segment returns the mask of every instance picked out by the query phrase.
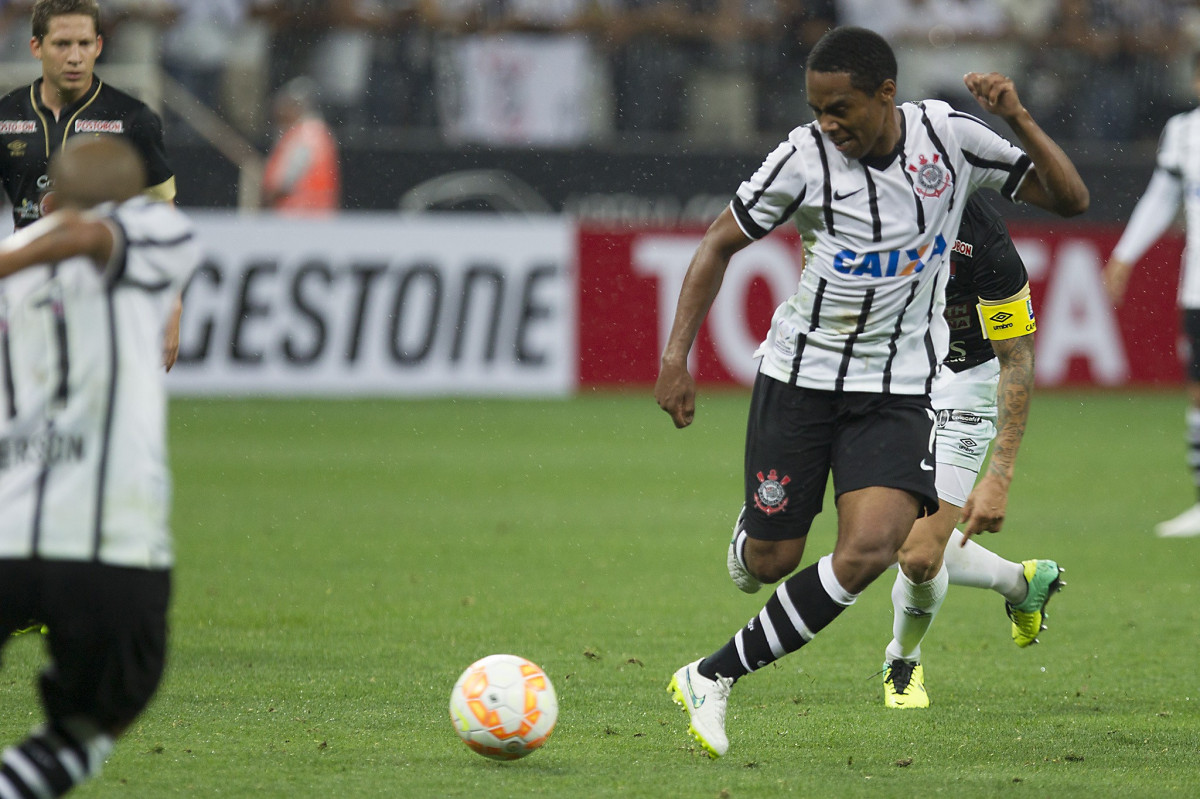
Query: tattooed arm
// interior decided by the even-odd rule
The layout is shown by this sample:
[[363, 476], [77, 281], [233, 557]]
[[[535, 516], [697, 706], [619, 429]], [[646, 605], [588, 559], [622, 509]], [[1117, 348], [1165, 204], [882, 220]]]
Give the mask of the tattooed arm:
[[998, 410], [998, 423], [988, 467], [967, 499], [961, 513], [963, 525], [964, 541], [972, 535], [984, 531], [999, 532], [1005, 519], [1008, 491], [1014, 471], [1016, 458], [1025, 430], [1029, 404], [1034, 382], [1034, 337], [1031, 333], [1020, 337], [991, 342], [1000, 362], [1000, 369], [997, 402]]

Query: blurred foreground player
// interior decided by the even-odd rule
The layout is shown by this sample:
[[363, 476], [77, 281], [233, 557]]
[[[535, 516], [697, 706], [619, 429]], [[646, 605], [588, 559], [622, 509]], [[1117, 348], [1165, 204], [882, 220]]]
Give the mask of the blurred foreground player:
[[56, 187], [49, 215], [0, 244], [0, 489], [0, 645], [30, 617], [47, 622], [50, 663], [39, 678], [46, 723], [0, 757], [0, 797], [58, 797], [98, 772], [114, 743], [154, 696], [164, 667], [172, 550], [168, 528], [170, 485], [165, 448], [166, 397], [157, 336], [173, 300], [200, 260], [190, 222], [173, 206], [141, 197], [146, 175], [139, 156], [123, 137], [72, 138], [53, 159], [49, 173]]

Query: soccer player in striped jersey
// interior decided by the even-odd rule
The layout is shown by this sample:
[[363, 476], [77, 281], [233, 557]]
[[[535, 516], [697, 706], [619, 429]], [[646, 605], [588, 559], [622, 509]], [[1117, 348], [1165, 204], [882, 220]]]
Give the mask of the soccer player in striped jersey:
[[[816, 122], [796, 128], [770, 155], [706, 232], [686, 274], [655, 387], [655, 398], [679, 428], [693, 422], [696, 386], [687, 368], [688, 355], [733, 254], [788, 221], [805, 236], [806, 266], [796, 293], [777, 308], [761, 353], [760, 371], [752, 395], [745, 454], [745, 540], [733, 553], [740, 567], [758, 581], [781, 582], [761, 612], [717, 650], [678, 669], [669, 684], [670, 693], [688, 711], [689, 731], [711, 757], [726, 753], [725, 711], [733, 682], [800, 648], [855, 601], [860, 592], [892, 564], [917, 518], [938, 510], [934, 478], [934, 413], [928, 399], [936, 369], [947, 353], [948, 329], [943, 314], [950, 251], [968, 195], [981, 186], [1066, 216], [1087, 208], [1088, 192], [1069, 158], [1033, 121], [1008, 77], [970, 72], [963, 81], [984, 109], [1004, 118], [1024, 149], [1016, 147], [976, 118], [937, 101], [896, 105], [896, 61], [890, 46], [871, 30], [843, 27], [829, 32], [816, 44], [807, 61], [806, 91]], [[832, 472], [839, 532], [833, 553], [794, 574]], [[998, 527], [1004, 513], [995, 496], [974, 505], [963, 531], [968, 535]]]
[[[1155, 525], [1155, 534], [1160, 537], [1192, 537], [1200, 535], [1200, 109], [1194, 109], [1169, 119], [1160, 138], [1154, 172], [1103, 272], [1106, 289], [1115, 304], [1121, 305], [1134, 266], [1142, 256], [1162, 235], [1173, 221], [1182, 200], [1186, 222], [1186, 246], [1183, 256], [1183, 268], [1178, 297], [1182, 319], [1182, 328], [1189, 345], [1186, 372], [1188, 462], [1198, 494], [1197, 502], [1177, 516]], [[1200, 53], [1193, 60], [1193, 89], [1200, 96]]]
[[[898, 555], [899, 572], [893, 584], [894, 636], [885, 653], [884, 692], [886, 707], [901, 709], [929, 707], [919, 647], [942, 603], [948, 584], [992, 589], [1004, 597], [1014, 643], [1023, 648], [1033, 644], [1044, 627], [1046, 604], [1062, 585], [1057, 562], [1036, 558], [1019, 563], [1005, 560], [954, 529], [985, 461], [992, 441], [997, 441], [980, 495], [996, 490], [1006, 494], [1025, 427], [1034, 380], [1034, 319], [1027, 272], [1000, 216], [978, 192], [969, 197], [952, 251], [945, 314], [950, 330], [949, 352], [934, 381], [931, 402], [936, 414], [936, 486], [940, 510], [917, 521]], [[743, 592], [754, 593], [763, 585], [738, 564], [735, 550], [745, 542], [744, 507], [735, 525], [727, 562], [732, 580]], [[998, 407], [998, 394], [1006, 398]]]
[[47, 722], [0, 756], [0, 798], [60, 796], [97, 772], [118, 737], [146, 706], [157, 689], [164, 665], [172, 551], [167, 525], [170, 485], [165, 449], [166, 397], [158, 340], [173, 300], [200, 259], [190, 223], [175, 207], [141, 196], [147, 177], [140, 157], [124, 137], [72, 138], [53, 159], [49, 172], [56, 186], [52, 213], [0, 244], [0, 508], [0, 648], [11, 632], [32, 617], [46, 622], [51, 665], [41, 674], [40, 689]]

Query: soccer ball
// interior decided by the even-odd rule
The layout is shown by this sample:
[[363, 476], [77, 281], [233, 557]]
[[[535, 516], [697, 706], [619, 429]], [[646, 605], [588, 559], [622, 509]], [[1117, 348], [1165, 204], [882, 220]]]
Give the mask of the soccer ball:
[[470, 665], [458, 679], [452, 691], [449, 706], [450, 714], [455, 730], [466, 745], [483, 756], [499, 760], [512, 760], [524, 757], [543, 745], [553, 730], [557, 719], [557, 700], [555, 691], [549, 679], [540, 667], [526, 659], [514, 655], [494, 654], [483, 658]]

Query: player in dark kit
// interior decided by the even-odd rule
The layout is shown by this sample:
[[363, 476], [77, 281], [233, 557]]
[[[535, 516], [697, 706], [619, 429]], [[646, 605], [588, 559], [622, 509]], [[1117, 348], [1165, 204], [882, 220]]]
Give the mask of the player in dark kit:
[[103, 46], [99, 22], [99, 8], [95, 0], [40, 0], [35, 4], [32, 20], [31, 52], [42, 64], [42, 77], [29, 85], [13, 91], [0, 100], [0, 178], [13, 208], [14, 226], [19, 229], [38, 220], [43, 215], [45, 197], [52, 189], [47, 173], [49, 161], [63, 146], [69, 137], [80, 134], [113, 134], [127, 137], [145, 163], [148, 176], [148, 196], [170, 202], [175, 196], [174, 174], [167, 163], [161, 121], [155, 113], [142, 102], [100, 80], [92, 71]]
[[[19, 229], [37, 221], [44, 214], [46, 196], [54, 190], [47, 172], [48, 162], [74, 135], [121, 135], [132, 144], [144, 163], [148, 179], [146, 196], [169, 203], [175, 199], [175, 177], [166, 159], [161, 119], [142, 102], [103, 82], [94, 73], [95, 64], [104, 46], [97, 0], [36, 0], [31, 17], [31, 54], [42, 63], [42, 77], [0, 99], [0, 179], [13, 208], [14, 227]], [[163, 365], [169, 370], [177, 357], [181, 302], [178, 297], [163, 332]]]
[[[923, 708], [929, 705], [920, 658], [921, 643], [944, 598], [948, 584], [990, 588], [1004, 596], [1015, 643], [1023, 648], [1034, 642], [1042, 628], [1046, 603], [1060, 586], [1059, 567], [1053, 560], [1006, 561], [955, 530], [958, 517], [969, 518], [976, 503], [999, 509], [998, 530], [1006, 511], [1008, 490], [1025, 427], [1034, 379], [1034, 318], [1026, 270], [999, 214], [976, 193], [968, 199], [951, 255], [945, 314], [950, 332], [949, 349], [931, 390], [931, 404], [937, 415], [935, 449], [938, 512], [918, 520], [898, 553], [900, 569], [891, 592], [894, 606], [893, 638], [886, 651], [883, 671], [885, 706], [893, 708]], [[993, 441], [987, 470], [982, 469]]]

